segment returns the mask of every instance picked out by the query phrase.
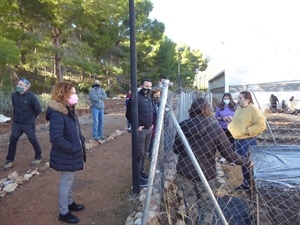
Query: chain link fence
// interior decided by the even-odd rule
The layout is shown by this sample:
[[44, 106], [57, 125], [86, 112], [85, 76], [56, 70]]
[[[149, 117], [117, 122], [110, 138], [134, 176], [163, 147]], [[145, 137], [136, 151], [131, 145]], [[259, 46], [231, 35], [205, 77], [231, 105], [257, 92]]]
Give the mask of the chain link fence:
[[[194, 125], [189, 127], [190, 130], [182, 130], [179, 123], [189, 118], [189, 110], [193, 101], [200, 97], [205, 98], [213, 110], [215, 107], [210, 94], [201, 93], [189, 90], [179, 93], [168, 93], [168, 81], [163, 89], [160, 110], [159, 108], [157, 125], [149, 168], [149, 177], [146, 197], [144, 201], [142, 224], [185, 225], [213, 224], [248, 225], [256, 224], [269, 225], [285, 225], [300, 224], [300, 116], [283, 112], [279, 113], [272, 113], [266, 109], [263, 113], [267, 122], [267, 129], [257, 137], [257, 146], [252, 146], [249, 151], [251, 161], [255, 164], [250, 171], [252, 182], [249, 190], [234, 190], [243, 180], [241, 166], [229, 157], [219, 152], [211, 151], [211, 158], [195, 158], [195, 149], [208, 149], [211, 143], [204, 143], [196, 146], [192, 139], [198, 140], [199, 133]], [[192, 168], [194, 176], [187, 178], [177, 173], [178, 155], [174, 153], [173, 145], [176, 137], [180, 139], [188, 160], [180, 160], [187, 163], [183, 167]], [[203, 130], [203, 134], [211, 137], [206, 140], [215, 140], [216, 133]], [[208, 164], [212, 166], [208, 169], [217, 176], [207, 180], [208, 175], [207, 170]], [[188, 132], [194, 136], [188, 140], [185, 135]], [[215, 124], [217, 120], [213, 118], [208, 126]], [[255, 98], [255, 92], [251, 93]]]

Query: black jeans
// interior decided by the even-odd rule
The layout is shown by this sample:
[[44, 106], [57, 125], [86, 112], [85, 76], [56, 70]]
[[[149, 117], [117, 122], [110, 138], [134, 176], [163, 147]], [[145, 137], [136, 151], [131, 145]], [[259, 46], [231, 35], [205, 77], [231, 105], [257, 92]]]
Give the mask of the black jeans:
[[8, 149], [8, 153], [6, 157], [6, 160], [11, 162], [15, 160], [14, 159], [16, 154], [17, 143], [22, 134], [25, 133], [27, 136], [34, 149], [35, 153], [35, 155], [34, 159], [41, 159], [41, 148], [36, 136], [35, 128], [35, 124], [34, 123], [28, 124], [21, 124], [13, 123], [11, 132], [10, 141]]

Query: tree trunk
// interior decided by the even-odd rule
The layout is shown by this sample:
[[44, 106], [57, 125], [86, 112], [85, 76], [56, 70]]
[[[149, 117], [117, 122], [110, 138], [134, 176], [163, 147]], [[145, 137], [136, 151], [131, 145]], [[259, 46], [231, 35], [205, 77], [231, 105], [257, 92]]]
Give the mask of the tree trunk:
[[59, 41], [59, 29], [57, 28], [53, 28], [53, 32], [52, 30], [53, 36], [53, 43], [56, 50], [55, 57], [55, 73], [57, 77], [58, 82], [62, 82], [63, 80], [61, 68], [61, 59], [59, 50], [60, 46]]

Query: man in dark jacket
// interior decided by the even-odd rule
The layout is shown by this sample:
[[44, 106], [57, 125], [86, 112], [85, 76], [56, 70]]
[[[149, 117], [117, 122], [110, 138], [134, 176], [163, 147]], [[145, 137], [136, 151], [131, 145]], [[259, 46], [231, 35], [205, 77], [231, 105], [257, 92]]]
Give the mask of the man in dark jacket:
[[[138, 104], [138, 136], [139, 154], [138, 161], [140, 176], [140, 186], [146, 186], [147, 184], [148, 175], [144, 173], [144, 165], [146, 153], [148, 150], [150, 143], [152, 132], [152, 128], [153, 108], [152, 101], [149, 95], [152, 87], [152, 81], [146, 79], [141, 82], [142, 87], [137, 96]], [[126, 117], [131, 125], [131, 100], [130, 98], [126, 112]]]
[[[218, 123], [213, 117], [213, 113], [207, 101], [203, 98], [199, 98], [194, 101], [191, 106], [189, 112], [190, 117], [179, 124], [196, 158], [199, 165], [213, 192], [215, 192], [219, 186], [216, 179], [216, 160], [215, 160], [217, 151], [226, 159], [239, 165], [243, 165], [250, 166], [252, 162], [247, 159], [234, 152], [231, 144], [223, 130]], [[177, 167], [178, 177], [178, 182], [181, 187], [186, 193], [183, 195], [187, 197], [186, 201], [190, 207], [188, 209], [190, 219], [195, 222], [198, 215], [202, 225], [203, 224], [212, 224], [210, 214], [207, 210], [213, 209], [209, 196], [203, 185], [199, 176], [177, 132], [175, 137], [174, 148], [174, 153], [179, 155]]]
[[37, 116], [41, 113], [41, 106], [37, 98], [33, 93], [29, 91], [30, 86], [30, 82], [25, 78], [21, 78], [18, 82], [16, 88], [16, 92], [12, 93], [13, 116], [13, 122], [8, 150], [8, 153], [6, 157], [6, 163], [4, 166], [4, 170], [8, 170], [13, 167], [15, 157], [16, 153], [17, 143], [21, 135], [25, 133], [27, 136], [34, 149], [35, 153], [34, 159], [31, 163], [32, 166], [36, 166], [41, 163], [42, 159], [42, 153], [41, 148], [36, 136], [35, 125], [35, 120]]

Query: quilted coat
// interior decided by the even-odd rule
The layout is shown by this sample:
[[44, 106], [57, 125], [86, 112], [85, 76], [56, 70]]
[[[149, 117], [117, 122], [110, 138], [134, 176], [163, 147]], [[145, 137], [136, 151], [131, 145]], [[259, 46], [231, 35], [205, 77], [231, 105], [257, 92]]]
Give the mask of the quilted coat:
[[49, 127], [50, 141], [52, 145], [50, 155], [50, 167], [58, 171], [72, 171], [72, 172], [83, 169], [86, 159], [85, 142], [85, 138], [82, 136], [77, 116], [75, 114], [75, 109], [67, 106], [63, 103], [52, 100], [49, 100], [48, 106], [46, 114], [46, 118], [50, 123]]

